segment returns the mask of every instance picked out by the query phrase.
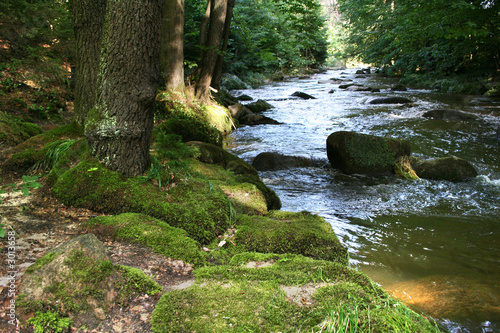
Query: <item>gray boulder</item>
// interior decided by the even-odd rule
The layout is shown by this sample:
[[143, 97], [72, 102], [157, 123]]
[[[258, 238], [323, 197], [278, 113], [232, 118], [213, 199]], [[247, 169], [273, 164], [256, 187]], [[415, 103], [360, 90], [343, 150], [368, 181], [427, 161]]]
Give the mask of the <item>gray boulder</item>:
[[469, 120], [474, 120], [478, 119], [478, 116], [474, 115], [474, 114], [461, 111], [453, 110], [432, 110], [423, 114], [423, 117], [436, 119], [456, 121]]
[[257, 101], [246, 105], [246, 107], [252, 111], [254, 113], [259, 113], [265, 111], [274, 107], [274, 106], [263, 100], [259, 99]]
[[387, 97], [377, 98], [370, 101], [369, 104], [406, 104], [411, 103], [413, 102], [409, 99], [408, 98], [395, 96], [396, 97]]
[[408, 141], [356, 133], [354, 132], [341, 131], [331, 134], [327, 139], [327, 152], [328, 158], [333, 168], [339, 169], [346, 174], [364, 174], [373, 175], [387, 173], [394, 173], [394, 165], [397, 159], [402, 156], [409, 156], [411, 153], [410, 143]]
[[106, 314], [114, 307], [125, 305], [133, 294], [138, 296], [144, 294], [153, 295], [161, 292], [162, 288], [138, 269], [113, 264], [106, 255], [104, 245], [92, 234], [86, 234], [70, 240], [49, 252], [26, 270], [21, 283], [19, 305], [20, 320], [23, 324], [33, 312], [45, 312], [48, 308], [68, 317], [76, 327], [86, 326], [90, 329], [94, 329], [106, 318]]
[[453, 156], [452, 157], [448, 157], [426, 160], [421, 160], [413, 159], [411, 165], [414, 170], [420, 178], [436, 180], [463, 181], [477, 176], [477, 171], [471, 163], [463, 159]]
[[288, 156], [273, 152], [265, 152], [261, 153], [254, 158], [252, 165], [255, 169], [259, 171], [278, 170], [290, 168], [305, 167], [318, 166], [321, 164], [317, 161], [313, 160], [309, 158], [297, 156]]

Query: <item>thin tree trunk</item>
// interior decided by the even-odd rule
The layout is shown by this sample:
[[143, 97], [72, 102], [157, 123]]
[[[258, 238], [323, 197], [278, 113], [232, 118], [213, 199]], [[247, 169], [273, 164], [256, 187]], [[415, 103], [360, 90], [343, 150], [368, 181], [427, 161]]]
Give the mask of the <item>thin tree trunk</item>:
[[108, 0], [104, 30], [98, 81], [98, 92], [95, 105], [88, 115], [85, 125], [85, 134], [92, 154], [107, 167], [128, 176], [140, 175], [147, 169], [150, 163], [149, 149], [153, 124], [155, 93], [160, 78], [159, 59], [161, 20], [164, 8], [164, 0]]
[[210, 84], [212, 79], [217, 60], [220, 50], [224, 28], [224, 24], [227, 11], [227, 0], [212, 0], [212, 4], [208, 34], [206, 45], [206, 49], [201, 60], [200, 72], [199, 79], [195, 87], [195, 93], [197, 98], [201, 100], [206, 100], [208, 96]]
[[229, 39], [231, 22], [233, 14], [233, 9], [235, 5], [235, 0], [228, 0], [227, 7], [227, 11], [224, 25], [223, 40], [221, 51], [218, 57], [216, 65], [214, 70], [214, 74], [211, 82], [211, 86], [215, 89], [220, 89], [220, 84], [222, 77], [223, 62]]
[[211, 0], [208, 0], [206, 10], [203, 18], [201, 22], [199, 40], [198, 45], [200, 49], [199, 52], [199, 57], [198, 76], [199, 74], [201, 65], [201, 61], [203, 58], [205, 51], [205, 47], [207, 42], [208, 34], [208, 30], [210, 19], [211, 14], [212, 2]]
[[184, 0], [167, 0], [163, 19], [161, 37], [161, 49], [160, 60], [162, 72], [165, 82], [166, 88], [172, 90], [183, 90], [184, 86], [184, 53], [183, 49], [184, 33]]
[[106, 0], [71, 0], [76, 46], [76, 71], [75, 75], [76, 79], [74, 108], [77, 121], [82, 125], [88, 113], [94, 106], [97, 79], [99, 67], [99, 57], [101, 49], [102, 32], [106, 10]]

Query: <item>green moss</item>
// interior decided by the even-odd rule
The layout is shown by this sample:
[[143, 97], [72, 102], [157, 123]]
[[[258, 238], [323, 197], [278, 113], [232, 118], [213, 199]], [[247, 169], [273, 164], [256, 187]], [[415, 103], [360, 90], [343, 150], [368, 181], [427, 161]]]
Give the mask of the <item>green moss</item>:
[[240, 216], [238, 230], [236, 234], [235, 242], [242, 245], [249, 251], [254, 251], [266, 253], [285, 253], [300, 254], [314, 258], [335, 261], [340, 263], [347, 264], [347, 251], [345, 247], [341, 245], [337, 237], [334, 233], [330, 225], [321, 217], [305, 212], [298, 213], [273, 211], [263, 217], [257, 216]]
[[186, 231], [181, 229], [172, 227], [164, 222], [145, 215], [130, 213], [114, 216], [98, 217], [88, 221], [87, 225], [94, 230], [98, 230], [102, 233], [113, 238], [134, 243], [142, 244], [152, 248], [155, 252], [167, 257], [178, 259], [197, 265], [202, 265], [207, 264], [206, 255], [195, 241], [187, 236]]
[[[342, 309], [350, 309], [355, 311], [359, 321], [360, 332], [411, 332], [438, 332], [429, 322], [392, 299], [379, 287], [375, 285], [363, 274], [341, 264], [325, 261], [315, 260], [298, 255], [287, 255], [251, 253], [241, 253], [233, 258], [230, 264], [214, 267], [206, 267], [195, 270], [197, 282], [193, 287], [164, 294], [156, 306], [152, 319], [152, 328], [154, 332], [290, 332], [319, 332], [324, 322], [332, 318], [339, 322], [338, 315]], [[336, 331], [346, 331], [350, 325], [345, 324]], [[267, 265], [254, 265], [258, 263]]]
[[[99, 325], [94, 310], [98, 308], [105, 312], [117, 304], [125, 305], [133, 294], [147, 294], [152, 295], [162, 292], [162, 288], [155, 282], [138, 269], [114, 264], [108, 260], [95, 260], [91, 258], [82, 250], [74, 249], [64, 254], [65, 258], [61, 263], [52, 263], [56, 257], [55, 251], [37, 262], [35, 267], [30, 274], [45, 275], [53, 271], [62, 263], [68, 270], [60, 270], [52, 282], [44, 287], [41, 299], [27, 299], [26, 294], [19, 299], [18, 306], [20, 313], [27, 314], [37, 311], [52, 311], [63, 317], [73, 318], [77, 324], [86, 323], [92, 323]], [[38, 315], [26, 322], [36, 325], [41, 324]], [[42, 289], [42, 283], [40, 280], [39, 285], [38, 289]], [[31, 288], [37, 287], [31, 283]], [[59, 255], [63, 255], [62, 251]]]
[[75, 122], [62, 126], [35, 136], [16, 146], [10, 149], [5, 152], [6, 158], [1, 166], [2, 172], [6, 172], [18, 174], [24, 174], [28, 170], [34, 167], [37, 163], [41, 163], [46, 159], [46, 155], [51, 145], [58, 140], [64, 140], [81, 139], [83, 135], [82, 128]]
[[220, 188], [211, 186], [206, 180], [193, 178], [182, 181], [167, 189], [162, 189], [141, 177], [131, 178], [125, 178], [119, 174], [109, 170], [94, 160], [89, 158], [83, 161], [62, 175], [53, 186], [52, 194], [67, 205], [87, 208], [92, 210], [114, 214], [129, 212], [142, 213], [166, 221], [169, 225], [186, 230], [190, 237], [204, 244], [208, 243], [218, 235], [222, 234], [230, 224], [230, 208], [228, 198]]
[[13, 146], [19, 144], [24, 141], [31, 137], [42, 133], [43, 131], [38, 125], [31, 123], [25, 122], [18, 118], [8, 114], [4, 112], [0, 112], [0, 144], [8, 146]]
[[50, 252], [41, 258], [37, 260], [34, 264], [28, 267], [25, 272], [26, 274], [30, 274], [36, 271], [42, 267], [53, 261], [54, 259], [57, 255], [58, 254], [54, 252]]
[[26, 323], [33, 325], [35, 333], [54, 332], [54, 333], [67, 332], [71, 324], [71, 320], [67, 317], [60, 314], [61, 313], [51, 311], [43, 312], [38, 311], [35, 316], [29, 319]]

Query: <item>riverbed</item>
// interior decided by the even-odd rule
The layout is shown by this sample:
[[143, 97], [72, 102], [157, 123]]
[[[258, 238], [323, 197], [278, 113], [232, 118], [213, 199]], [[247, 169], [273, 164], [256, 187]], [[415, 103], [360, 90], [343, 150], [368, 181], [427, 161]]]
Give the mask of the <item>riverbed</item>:
[[[479, 96], [455, 95], [426, 90], [391, 91], [398, 81], [377, 74], [359, 75], [352, 69], [327, 72], [307, 78], [269, 84], [257, 89], [233, 91], [233, 95], [246, 94], [256, 99], [264, 99], [275, 107], [262, 114], [283, 124], [247, 126], [236, 129], [227, 139], [227, 149], [249, 162], [261, 152], [277, 152], [287, 155], [308, 157], [322, 162], [324, 166], [261, 172], [260, 177], [280, 196], [285, 211], [309, 211], [320, 215], [328, 221], [339, 238], [349, 249], [350, 263], [399, 299], [437, 319], [445, 327], [453, 333], [500, 332], [500, 143], [497, 134], [500, 123], [500, 100]], [[343, 130], [409, 140], [412, 146], [412, 155], [424, 159], [455, 156], [468, 160], [478, 171], [479, 176], [464, 182], [454, 183], [446, 181], [400, 179], [393, 175], [373, 177], [344, 174], [330, 167], [326, 155], [326, 139], [331, 133]], [[466, 121], [451, 121], [423, 118], [424, 112], [437, 109], [449, 109], [465, 111], [477, 115], [478, 119]], [[413, 100], [411, 105], [371, 105], [370, 100], [386, 96], [401, 96]], [[353, 89], [340, 89], [340, 85], [350, 83], [377, 88], [379, 92], [357, 91]], [[297, 90], [316, 97], [306, 100], [290, 96]]]

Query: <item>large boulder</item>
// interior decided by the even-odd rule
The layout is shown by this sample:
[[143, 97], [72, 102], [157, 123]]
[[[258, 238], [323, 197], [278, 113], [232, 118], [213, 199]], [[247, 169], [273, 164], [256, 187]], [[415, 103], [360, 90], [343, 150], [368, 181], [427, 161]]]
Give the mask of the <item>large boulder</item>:
[[430, 110], [432, 111], [425, 112], [422, 117], [431, 118], [445, 120], [457, 121], [466, 120], [475, 120], [479, 117], [475, 115], [470, 113], [461, 111], [453, 110]]
[[[278, 121], [262, 115], [254, 113], [249, 107], [238, 103], [228, 107], [230, 113], [233, 118], [237, 120], [240, 125], [252, 125], [273, 124], [280, 124]], [[262, 101], [266, 104], [267, 102]]]
[[409, 99], [404, 97], [395, 96], [393, 97], [387, 97], [377, 98], [370, 101], [369, 104], [376, 104], [374, 105], [383, 104], [408, 104], [413, 102]]
[[411, 153], [410, 143], [408, 141], [357, 133], [353, 132], [342, 131], [331, 134], [327, 139], [327, 152], [328, 158], [332, 166], [348, 174], [368, 174], [370, 175], [394, 172], [394, 165], [397, 159], [402, 156], [409, 156]]
[[104, 245], [92, 234], [86, 234], [70, 240], [49, 252], [26, 270], [20, 286], [20, 293], [15, 306], [19, 308], [20, 320], [24, 325], [27, 318], [36, 313], [35, 317], [49, 311], [55, 316], [66, 318], [66, 330], [71, 322], [76, 327], [86, 327], [92, 330], [99, 326], [111, 309], [117, 306], [122, 307], [130, 300], [133, 295], [152, 295], [162, 292], [162, 288], [155, 282], [138, 269], [113, 264], [107, 256]]
[[277, 170], [298, 167], [303, 167], [318, 166], [318, 162], [313, 160], [309, 158], [297, 156], [288, 156], [273, 152], [265, 152], [261, 153], [254, 158], [252, 165], [257, 171]]
[[422, 160], [413, 159], [412, 166], [416, 173], [421, 178], [436, 180], [463, 181], [477, 176], [477, 172], [473, 165], [467, 161], [458, 157], [452, 156], [453, 157], [448, 157], [426, 160], [422, 161]]

